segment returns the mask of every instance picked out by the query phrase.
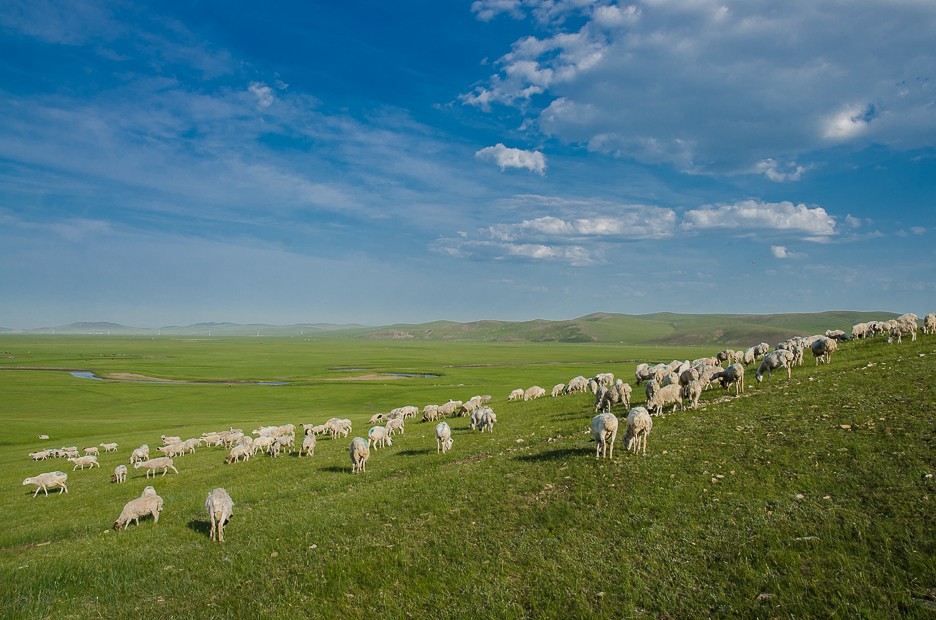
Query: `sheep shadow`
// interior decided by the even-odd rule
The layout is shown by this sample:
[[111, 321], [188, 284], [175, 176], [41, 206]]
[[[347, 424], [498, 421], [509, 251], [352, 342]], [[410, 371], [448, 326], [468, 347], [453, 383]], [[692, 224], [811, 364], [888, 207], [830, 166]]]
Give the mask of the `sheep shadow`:
[[195, 532], [206, 536], [210, 536], [211, 526], [210, 521], [200, 520], [193, 519], [186, 524], [189, 529]]
[[410, 456], [425, 455], [431, 453], [431, 449], [426, 449], [424, 450], [406, 450], [398, 452], [397, 454], [403, 456]]
[[527, 462], [564, 461], [571, 457], [578, 457], [582, 456], [583, 452], [587, 451], [587, 448], [567, 448], [537, 453], [539, 454], [522, 455], [514, 457], [516, 461]]
[[346, 473], [349, 471], [349, 467], [328, 466], [326, 467], [319, 468], [319, 471], [335, 473]]

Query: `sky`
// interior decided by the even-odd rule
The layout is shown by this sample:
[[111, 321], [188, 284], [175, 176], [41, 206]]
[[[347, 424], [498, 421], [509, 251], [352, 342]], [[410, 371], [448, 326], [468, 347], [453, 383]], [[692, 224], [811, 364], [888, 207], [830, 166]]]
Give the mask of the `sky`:
[[256, 3], [217, 1], [6, 0], [0, 4], [0, 327], [31, 328], [81, 321], [109, 321], [145, 328], [213, 321], [284, 324], [566, 319], [596, 312], [772, 313], [850, 310], [930, 313], [936, 307], [936, 3], [923, 0], [841, 1], [530, 0]]

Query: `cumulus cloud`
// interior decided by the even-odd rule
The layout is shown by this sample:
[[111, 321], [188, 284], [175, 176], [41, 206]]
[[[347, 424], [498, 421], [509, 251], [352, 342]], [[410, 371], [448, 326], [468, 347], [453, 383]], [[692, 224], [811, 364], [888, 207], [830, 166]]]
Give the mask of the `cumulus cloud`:
[[791, 252], [784, 246], [771, 246], [771, 251], [774, 257], [781, 259], [788, 258], [804, 258], [808, 256], [804, 253]]
[[587, 237], [614, 237], [622, 239], [659, 239], [671, 236], [675, 227], [676, 216], [673, 210], [655, 207], [636, 206], [622, 210], [619, 214], [567, 220], [551, 216], [547, 216], [517, 223], [492, 225], [484, 231], [493, 238], [505, 241], [511, 241], [521, 238], [562, 238], [575, 239]]
[[527, 169], [543, 176], [546, 168], [546, 157], [540, 152], [506, 147], [503, 143], [499, 143], [494, 146], [481, 149], [475, 153], [475, 157], [487, 161], [493, 160], [503, 171], [507, 168]]
[[835, 220], [821, 207], [810, 208], [803, 204], [795, 205], [791, 202], [769, 203], [747, 200], [734, 204], [715, 207], [709, 206], [685, 212], [682, 227], [687, 230], [720, 228], [735, 229], [765, 229], [779, 231], [797, 231], [818, 238], [836, 234], [835, 227]]
[[783, 171], [784, 165], [770, 158], [758, 162], [755, 168], [756, 172], [763, 173], [766, 177], [775, 182], [800, 181], [802, 174], [811, 168], [811, 166], [801, 166], [793, 162], [785, 165], [787, 172]]
[[273, 90], [263, 82], [251, 82], [249, 85], [248, 90], [256, 96], [260, 108], [265, 108], [269, 106], [274, 102], [275, 98], [273, 94]]
[[914, 234], [920, 235], [924, 234], [926, 232], [926, 228], [922, 227], [915, 227], [917, 226], [909, 228]]

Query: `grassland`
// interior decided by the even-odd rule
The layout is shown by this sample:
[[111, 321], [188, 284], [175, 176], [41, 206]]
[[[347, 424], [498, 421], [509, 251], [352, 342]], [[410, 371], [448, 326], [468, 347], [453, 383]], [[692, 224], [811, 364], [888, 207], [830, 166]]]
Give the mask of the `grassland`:
[[[758, 386], [749, 378], [746, 395], [728, 400], [720, 389], [706, 392], [702, 409], [655, 418], [646, 458], [629, 454], [618, 444], [613, 461], [598, 462], [585, 431], [594, 412], [588, 395], [507, 404], [509, 389], [562, 382], [604, 370], [631, 379], [635, 361], [696, 357], [713, 349], [561, 344], [503, 344], [285, 339], [203, 339], [0, 336], [0, 367], [83, 369], [105, 377], [128, 373], [194, 383], [165, 384], [104, 382], [76, 378], [61, 370], [0, 370], [0, 490], [0, 599], [3, 618], [269, 617], [308, 618], [590, 618], [799, 617], [930, 618], [936, 597], [934, 448], [936, 337], [889, 347], [881, 340], [845, 343], [829, 367], [799, 366], [788, 384], [782, 376]], [[467, 397], [491, 393], [499, 421], [492, 435], [471, 433], [466, 418], [451, 420], [456, 444], [448, 455], [436, 455], [431, 425], [408, 421], [406, 436], [372, 455], [365, 474], [351, 476], [346, 441], [320, 440], [314, 458], [261, 458], [225, 467], [221, 449], [204, 449], [176, 460], [179, 470], [153, 483], [167, 504], [161, 518], [119, 533], [109, 531], [122, 506], [148, 483], [137, 469], [123, 486], [109, 483], [109, 474], [140, 443], [157, 444], [162, 433], [186, 437], [233, 425], [249, 430], [261, 423], [320, 422], [335, 414], [352, 419], [360, 436], [371, 413]], [[104, 440], [120, 442], [120, 452], [101, 456], [102, 469], [72, 472], [65, 461], [31, 462], [25, 454], [44, 445], [96, 445]], [[237, 505], [224, 544], [210, 543], [203, 499], [217, 485], [227, 488]], [[34, 497], [22, 478], [58, 468], [69, 473], [69, 494]], [[348, 380], [380, 373], [436, 373], [430, 378]], [[239, 382], [280, 380], [289, 385], [253, 385]]]

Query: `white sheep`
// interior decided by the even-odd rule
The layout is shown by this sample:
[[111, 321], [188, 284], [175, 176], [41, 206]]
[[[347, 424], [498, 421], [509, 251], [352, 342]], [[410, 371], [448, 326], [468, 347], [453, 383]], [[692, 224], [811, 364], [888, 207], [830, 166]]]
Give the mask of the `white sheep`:
[[699, 399], [703, 390], [702, 383], [698, 380], [693, 380], [687, 385], [683, 387], [683, 397], [690, 401], [692, 409], [697, 409]]
[[613, 451], [614, 443], [618, 429], [618, 419], [611, 413], [602, 413], [594, 417], [591, 424], [592, 435], [596, 445], [596, 459], [608, 457], [613, 458]]
[[734, 363], [723, 371], [714, 373], [712, 379], [718, 379], [723, 388], [728, 389], [734, 384], [736, 395], [743, 393], [744, 389], [743, 381], [744, 377], [744, 366], [738, 363]]
[[551, 393], [551, 397], [556, 397], [561, 395], [565, 393], [565, 384], [559, 383], [554, 386]]
[[153, 486], [146, 486], [143, 491], [141, 495], [141, 497], [146, 497], [157, 496], [157, 492]]
[[378, 423], [379, 422], [383, 421], [384, 415], [383, 413], [377, 413], [372, 416], [369, 421], [368, 424], [373, 425]]
[[54, 454], [54, 450], [41, 450], [41, 451], [29, 453], [29, 455], [34, 461], [45, 460], [50, 456]]
[[97, 461], [97, 457], [92, 455], [85, 455], [87, 456], [67, 458], [67, 460], [74, 463], [73, 471], [81, 467], [82, 472], [84, 467], [87, 464], [92, 470], [95, 465], [100, 469], [100, 465]]
[[275, 437], [268, 435], [262, 435], [254, 440], [251, 449], [251, 453], [255, 454], [260, 451], [270, 453], [271, 451], [271, 447], [277, 442]]
[[387, 430], [388, 435], [392, 435], [394, 431], [399, 431], [400, 434], [405, 434], [404, 420], [400, 419], [396, 419], [392, 420], [388, 420], [385, 426]]
[[816, 365], [820, 364], [820, 359], [823, 363], [830, 364], [832, 353], [836, 351], [837, 347], [836, 341], [829, 338], [821, 337], [812, 343], [810, 347], [816, 361]]
[[524, 396], [524, 389], [518, 388], [511, 391], [507, 401], [521, 400]]
[[664, 407], [673, 403], [673, 412], [674, 414], [678, 405], [680, 410], [684, 409], [682, 400], [683, 396], [683, 388], [678, 383], [663, 387], [656, 390], [646, 404], [647, 408], [651, 410], [655, 410], [655, 415], [662, 414]]
[[611, 388], [601, 388], [596, 396], [595, 408], [596, 412], [599, 411], [610, 412], [613, 404], [622, 403], [625, 408], [629, 407], [632, 390], [631, 386], [625, 383], [619, 379]]
[[352, 473], [364, 472], [367, 459], [369, 458], [370, 452], [367, 443], [363, 438], [356, 437], [350, 442], [349, 449], [350, 456], [352, 463]]
[[435, 431], [437, 442], [437, 455], [440, 451], [444, 454], [450, 449], [453, 443], [453, 440], [451, 436], [451, 428], [444, 420], [436, 426]]
[[770, 381], [772, 371], [785, 368], [788, 374], [788, 381], [791, 377], [791, 365], [795, 359], [795, 354], [786, 350], [777, 350], [766, 355], [762, 361], [757, 371], [755, 376], [758, 383], [763, 382], [763, 376], [766, 372], [768, 381]]
[[565, 390], [566, 393], [572, 393], [583, 392], [587, 387], [587, 379], [580, 375], [570, 380]]
[[114, 473], [111, 478], [112, 482], [121, 483], [125, 482], [128, 474], [128, 469], [126, 465], [121, 464], [116, 467]]
[[936, 313], [930, 313], [925, 316], [923, 322], [923, 331], [924, 335], [936, 333]]
[[315, 435], [307, 435], [303, 440], [299, 450], [299, 458], [301, 458], [303, 454], [303, 451], [305, 451], [307, 455], [314, 456], [314, 451], [316, 444], [317, 440]]
[[161, 469], [163, 470], [163, 476], [165, 476], [170, 467], [175, 473], [179, 473], [173, 464], [173, 459], [168, 457], [162, 457], [145, 461], [139, 461], [134, 464], [135, 469], [142, 467], [146, 468], [146, 478], [148, 479], [151, 472], [155, 478], [156, 470]]
[[659, 382], [655, 379], [649, 379], [644, 387], [646, 400], [649, 401], [652, 397], [654, 393], [660, 389]]
[[371, 443], [373, 440], [373, 446], [376, 451], [378, 444], [382, 447], [392, 446], [392, 440], [386, 428], [382, 426], [374, 426], [369, 430], [367, 444], [369, 449], [371, 447]]
[[99, 455], [99, 451], [98, 447], [87, 447], [83, 448], [83, 452], [84, 451], [86, 455], [92, 455], [97, 456]]
[[439, 407], [438, 414], [442, 417], [448, 416], [452, 416], [462, 405], [462, 401], [450, 400], [449, 402]]
[[130, 464], [134, 464], [135, 462], [148, 460], [149, 456], [149, 449], [148, 445], [144, 444], [139, 448], [134, 450], [131, 455], [130, 460]]
[[646, 409], [642, 407], [635, 407], [629, 413], [626, 422], [626, 431], [623, 439], [626, 449], [631, 450], [636, 454], [642, 442], [643, 445], [643, 454], [646, 455], [646, 445], [648, 436], [651, 432], [653, 423], [651, 417]]
[[33, 484], [37, 486], [34, 496], [34, 499], [40, 490], [44, 490], [46, 497], [48, 494], [48, 488], [58, 486], [61, 492], [69, 493], [66, 484], [67, 478], [67, 474], [59, 471], [43, 473], [37, 476], [26, 478], [23, 482], [23, 486]]
[[118, 445], [117, 443], [101, 443], [100, 446], [104, 448], [106, 452], [117, 451]]
[[422, 422], [427, 422], [436, 421], [439, 417], [439, 405], [428, 405], [424, 407], [423, 412]]
[[159, 513], [163, 508], [163, 499], [157, 495], [144, 495], [144, 496], [130, 501], [124, 507], [120, 515], [114, 524], [114, 530], [119, 531], [123, 526], [124, 530], [129, 525], [129, 521], [133, 520], [138, 527], [139, 524], [139, 518], [148, 515], [152, 515], [154, 519], [154, 524], [158, 523]]
[[280, 435], [275, 442], [279, 445], [281, 449], [286, 448], [291, 455], [295, 444], [295, 437], [293, 433]]
[[234, 504], [228, 492], [223, 488], [217, 488], [210, 492], [206, 500], [205, 507], [211, 521], [211, 525], [210, 538], [219, 542], [223, 542], [224, 538], [224, 529], [225, 523], [229, 520], [233, 513], [233, 508]]
[[246, 462], [250, 457], [253, 452], [252, 446], [244, 444], [233, 447], [230, 452], [229, 455], [225, 460], [225, 464], [229, 464], [233, 462], [238, 462], [242, 456]]
[[40, 440], [48, 440], [49, 438], [49, 436], [44, 434], [41, 434], [36, 437]]
[[487, 407], [482, 415], [480, 423], [480, 429], [482, 433], [486, 430], [490, 433], [493, 433], [493, 427], [497, 420], [496, 413], [491, 408]]
[[469, 427], [471, 430], [475, 430], [479, 428], [482, 416], [487, 409], [490, 409], [487, 407], [481, 407], [472, 412]]
[[164, 445], [168, 445], [181, 442], [181, 437], [177, 436], [170, 436], [160, 435]]
[[717, 353], [716, 358], [719, 363], [727, 361], [729, 365], [734, 363], [735, 357], [735, 352], [732, 350], [724, 350]]
[[526, 401], [534, 399], [541, 397], [545, 395], [545, 389], [539, 386], [534, 385], [529, 388], [524, 392], [523, 396], [523, 400]]

